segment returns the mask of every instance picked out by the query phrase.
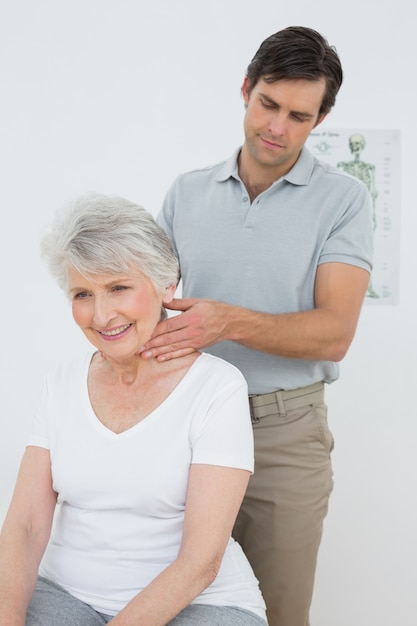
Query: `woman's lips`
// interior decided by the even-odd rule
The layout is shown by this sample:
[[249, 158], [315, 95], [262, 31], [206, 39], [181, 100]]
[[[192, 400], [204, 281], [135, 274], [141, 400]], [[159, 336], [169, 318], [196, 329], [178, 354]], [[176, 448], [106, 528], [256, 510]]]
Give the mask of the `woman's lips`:
[[113, 340], [118, 338], [123, 335], [131, 328], [132, 324], [133, 323], [131, 323], [109, 330], [97, 330], [97, 331], [103, 339], [108, 340]]

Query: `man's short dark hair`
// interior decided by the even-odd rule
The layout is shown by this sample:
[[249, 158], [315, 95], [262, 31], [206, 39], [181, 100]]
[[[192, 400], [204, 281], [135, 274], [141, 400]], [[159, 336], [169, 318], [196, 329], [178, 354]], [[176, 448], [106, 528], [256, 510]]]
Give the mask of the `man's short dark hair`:
[[277, 32], [264, 40], [247, 68], [247, 76], [249, 80], [249, 92], [253, 89], [260, 78], [270, 83], [280, 80], [302, 79], [316, 81], [325, 78], [326, 82], [326, 89], [320, 110], [318, 115], [328, 113], [335, 103], [336, 96], [342, 83], [343, 75], [341, 63], [335, 48], [329, 45], [326, 39], [318, 32], [310, 28], [299, 26], [291, 26]]

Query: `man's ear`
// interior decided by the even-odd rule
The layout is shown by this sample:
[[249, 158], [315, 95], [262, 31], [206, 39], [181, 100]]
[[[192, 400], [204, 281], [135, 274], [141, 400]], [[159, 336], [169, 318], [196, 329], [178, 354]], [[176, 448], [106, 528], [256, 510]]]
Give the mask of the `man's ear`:
[[163, 294], [162, 303], [165, 304], [171, 302], [174, 297], [176, 289], [176, 286], [177, 285], [173, 284], [171, 285], [165, 289], [165, 293]]
[[249, 77], [245, 76], [241, 89], [242, 96], [246, 105], [247, 105], [249, 100], [250, 84]]

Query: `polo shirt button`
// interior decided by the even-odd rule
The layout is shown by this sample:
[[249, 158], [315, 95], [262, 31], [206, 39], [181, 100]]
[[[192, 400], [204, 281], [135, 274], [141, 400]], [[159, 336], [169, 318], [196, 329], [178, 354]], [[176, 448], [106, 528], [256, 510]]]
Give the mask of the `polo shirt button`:
[[243, 197], [243, 202], [247, 202], [248, 201], [248, 197]]

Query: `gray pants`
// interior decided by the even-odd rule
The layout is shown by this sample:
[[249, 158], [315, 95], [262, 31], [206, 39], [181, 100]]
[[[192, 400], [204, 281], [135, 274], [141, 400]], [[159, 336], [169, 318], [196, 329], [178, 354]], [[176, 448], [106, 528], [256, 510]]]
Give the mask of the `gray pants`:
[[[60, 586], [40, 576], [27, 612], [26, 626], [102, 626], [108, 623], [113, 616], [100, 613], [70, 594]], [[169, 622], [169, 626], [266, 626], [266, 622], [251, 612], [235, 607], [221, 607], [205, 605], [190, 605], [182, 611], [173, 620]]]

